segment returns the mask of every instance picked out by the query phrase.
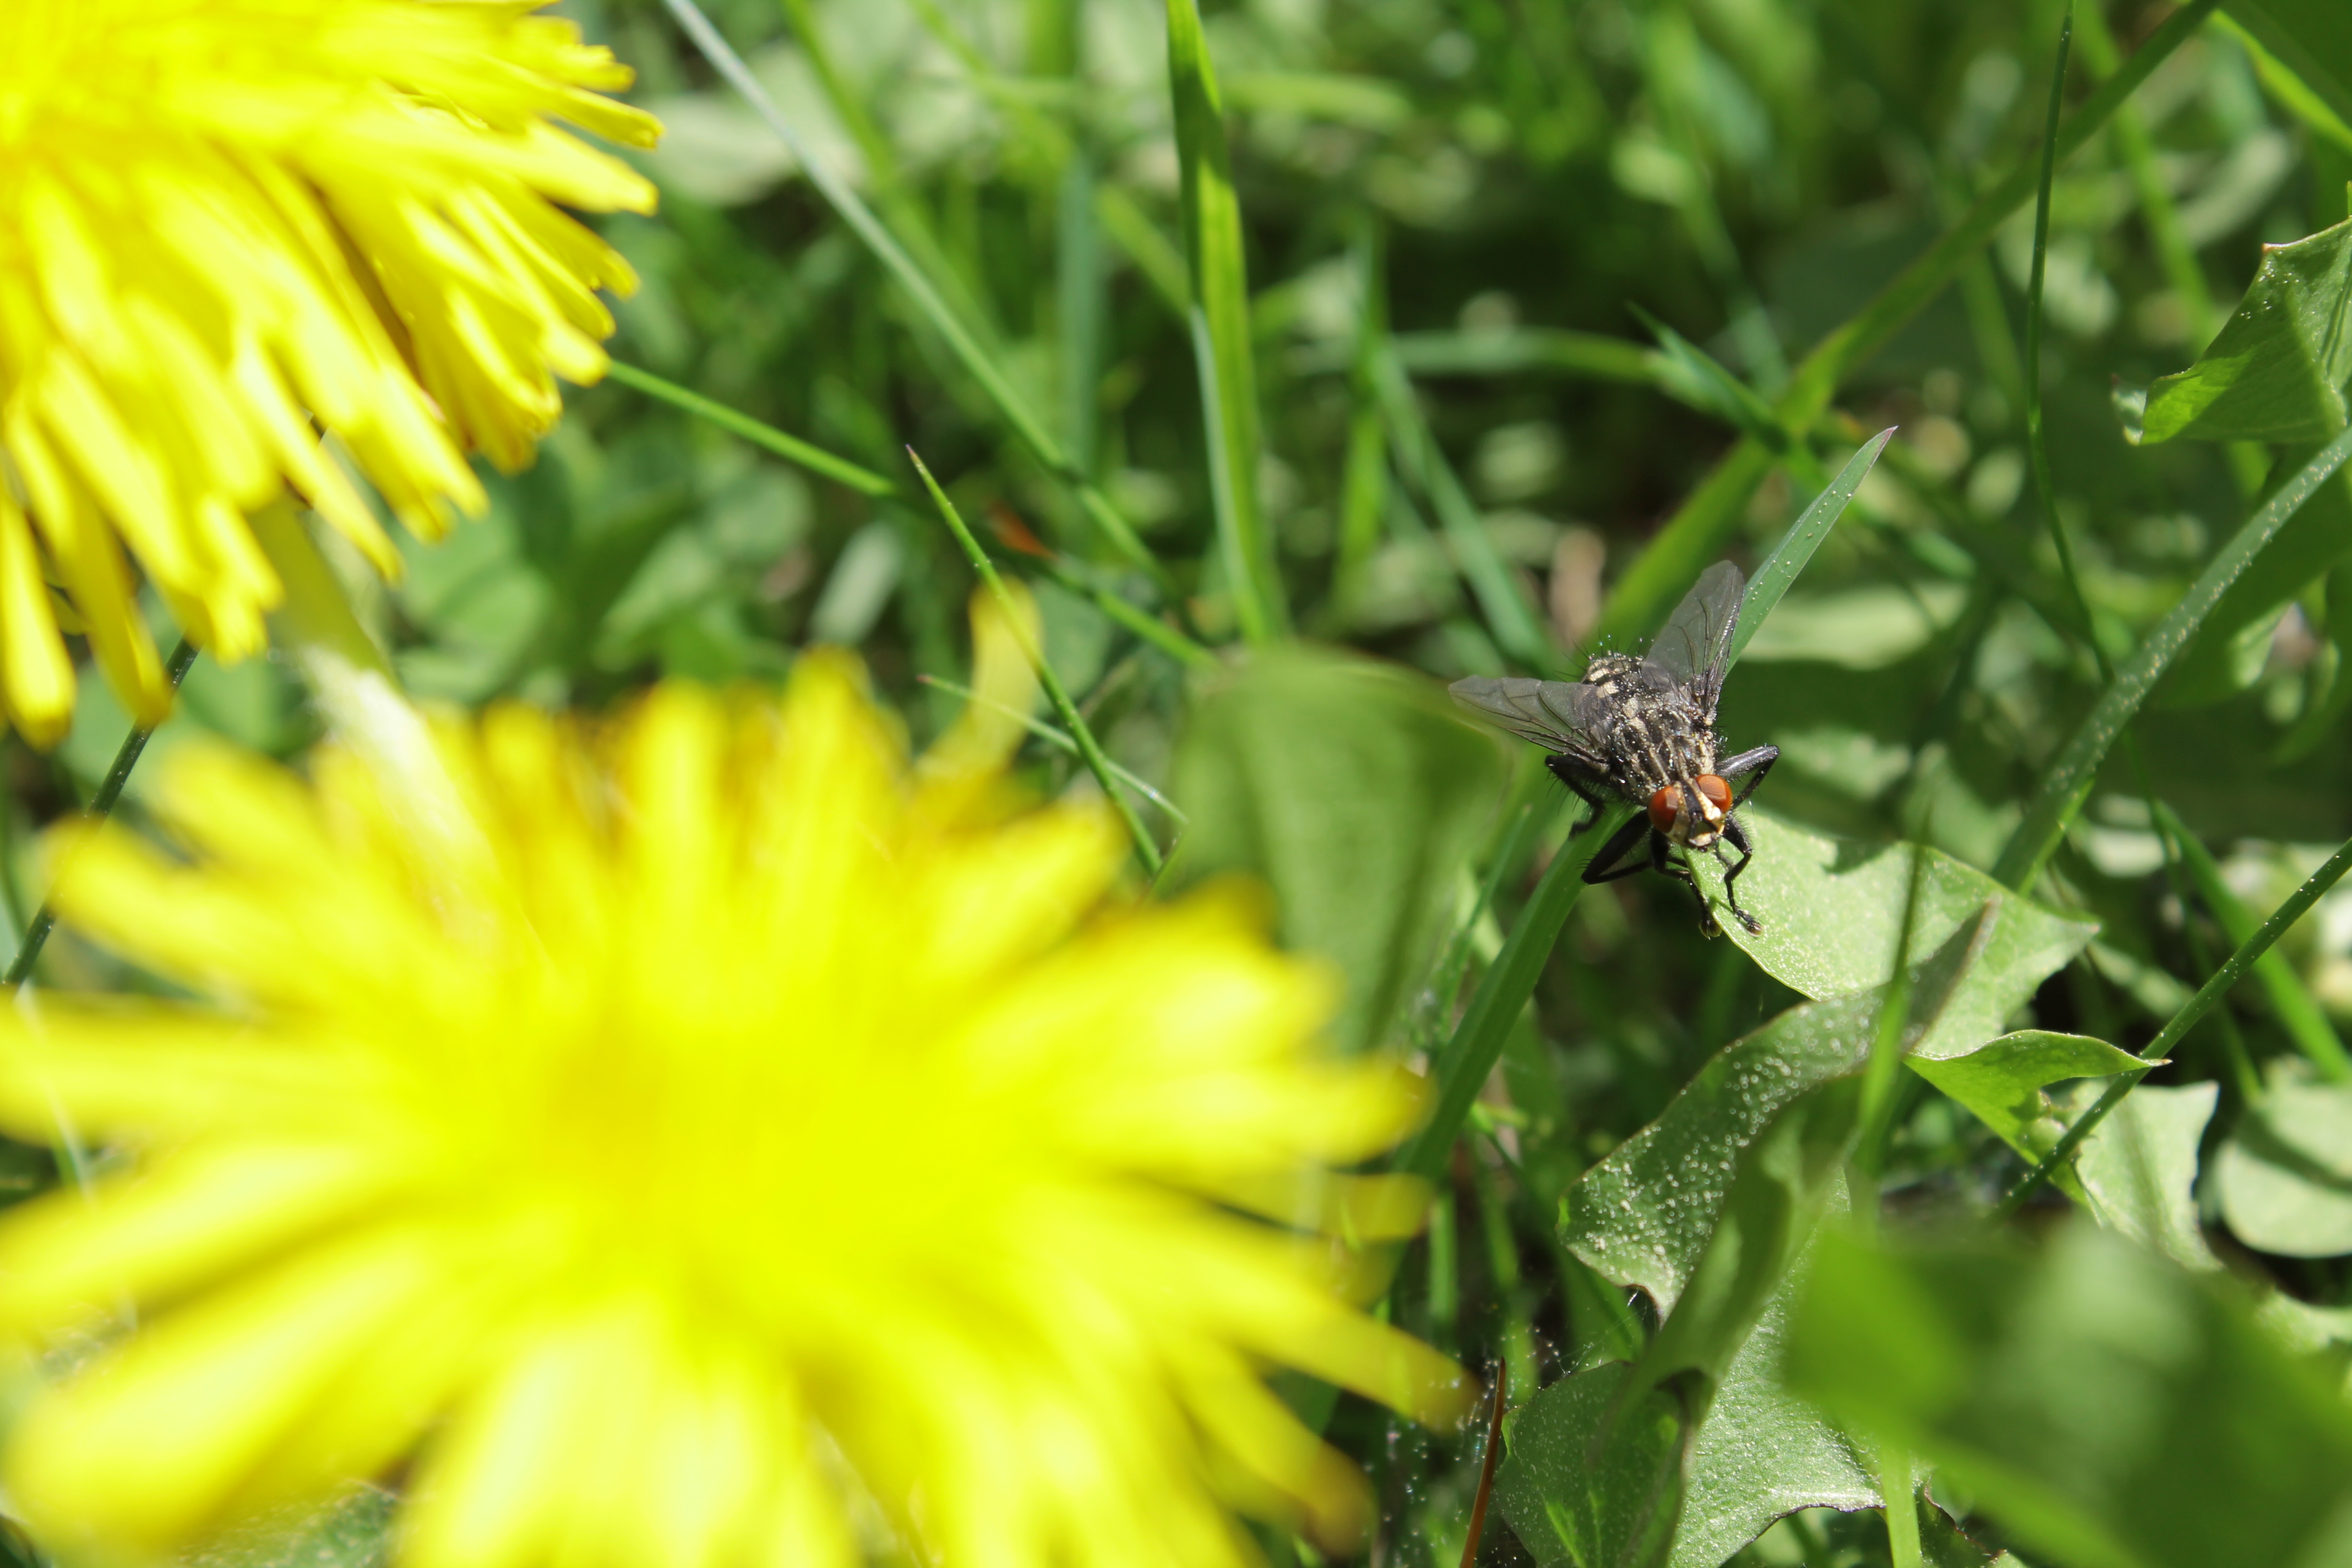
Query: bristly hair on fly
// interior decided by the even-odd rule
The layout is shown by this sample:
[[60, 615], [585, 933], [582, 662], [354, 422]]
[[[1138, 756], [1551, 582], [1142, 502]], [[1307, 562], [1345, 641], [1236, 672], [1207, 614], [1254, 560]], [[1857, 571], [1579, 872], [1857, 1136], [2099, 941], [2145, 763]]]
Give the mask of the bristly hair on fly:
[[[1727, 756], [1716, 718], [1746, 584], [1739, 568], [1726, 561], [1703, 573], [1642, 658], [1602, 648], [1590, 654], [1582, 680], [1571, 683], [1521, 678], [1473, 677], [1453, 683], [1450, 693], [1465, 709], [1545, 749], [1549, 771], [1593, 809], [1571, 832], [1586, 831], [1612, 800], [1643, 808], [1587, 863], [1583, 880], [1597, 885], [1652, 868], [1688, 886], [1698, 902], [1702, 932], [1718, 935], [1717, 919], [1690, 867], [1691, 854], [1710, 852], [1726, 867], [1723, 898], [1731, 913], [1752, 934], [1763, 925], [1737, 900], [1736, 881], [1754, 856], [1751, 841], [1737, 816], [1780, 753], [1770, 744]], [[1632, 853], [1646, 836], [1646, 856]]]

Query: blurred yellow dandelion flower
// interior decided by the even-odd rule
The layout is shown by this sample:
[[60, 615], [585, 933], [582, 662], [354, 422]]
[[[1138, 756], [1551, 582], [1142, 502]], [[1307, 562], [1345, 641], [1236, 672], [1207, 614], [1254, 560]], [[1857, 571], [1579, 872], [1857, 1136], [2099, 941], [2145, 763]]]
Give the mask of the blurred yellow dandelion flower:
[[307, 784], [241, 753], [184, 749], [166, 764], [163, 815], [189, 857], [169, 859], [110, 827], [62, 847], [58, 904], [79, 929], [209, 999], [209, 1007], [42, 999], [37, 1021], [0, 1026], [0, 1121], [36, 1138], [61, 1113], [86, 1136], [139, 1152], [132, 1175], [35, 1203], [0, 1225], [0, 1321], [50, 1332], [139, 1305], [140, 1325], [84, 1371], [35, 1396], [6, 1450], [7, 1491], [47, 1543], [153, 1551], [413, 1454], [400, 1542], [411, 1568], [849, 1564], [887, 1527], [929, 1562], [1206, 1566], [1250, 1560], [1228, 1505], [1344, 1536], [1361, 1485], [1264, 1386], [1266, 1365], [1292, 1365], [1430, 1419], [1456, 1416], [1465, 1397], [1450, 1363], [1346, 1304], [1330, 1245], [1244, 1215], [1404, 1235], [1427, 1202], [1413, 1183], [1325, 1172], [1391, 1143], [1413, 1121], [1412, 1079], [1397, 1067], [1333, 1059], [1316, 1042], [1329, 981], [1267, 946], [1249, 900], [1213, 889], [1169, 906], [1118, 900], [1123, 835], [1097, 805], [1015, 809], [999, 771], [1008, 739], [980, 709], [914, 769], [847, 655], [804, 657], [780, 703], [665, 687], [602, 732], [512, 706], [432, 733], [447, 801], [401, 799], [349, 752], [322, 752]]
[[625, 86], [630, 74], [564, 21], [531, 16], [538, 0], [4, 0], [0, 26], [0, 706], [27, 736], [52, 742], [69, 720], [74, 683], [50, 584], [62, 589], [108, 675], [143, 721], [159, 720], [170, 700], [160, 662], [135, 613], [127, 552], [200, 644], [230, 660], [257, 651], [280, 586], [244, 517], [290, 488], [389, 574], [399, 559], [341, 464], [364, 473], [407, 527], [429, 539], [483, 500], [465, 452], [518, 466], [560, 412], [551, 373], [582, 383], [601, 376], [612, 321], [595, 290], [635, 284], [618, 254], [556, 207], [647, 210], [654, 194], [640, 175], [557, 126], [558, 120], [624, 143], [650, 143], [656, 122], [596, 91]]

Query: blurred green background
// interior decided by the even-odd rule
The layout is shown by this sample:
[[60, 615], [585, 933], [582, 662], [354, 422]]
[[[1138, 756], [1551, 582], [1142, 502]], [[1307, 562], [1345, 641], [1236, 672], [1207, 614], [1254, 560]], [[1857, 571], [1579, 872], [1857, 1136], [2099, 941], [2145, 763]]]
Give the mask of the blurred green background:
[[[1783, 749], [1758, 803], [1793, 830], [1881, 846], [1907, 837], [1989, 868], [2099, 685], [2029, 478], [2021, 345], [2033, 222], [2028, 201], [1857, 370], [1644, 620], [1610, 621], [1612, 589], [1804, 357], [2037, 148], [2063, 7], [2027, 0], [1249, 0], [1205, 7], [1245, 257], [1247, 363], [1261, 449], [1247, 484], [1289, 625], [1427, 676], [1576, 671], [1601, 632], [1632, 647], [1716, 552], [1752, 565], [1866, 433], [1900, 426], [1885, 459], [1730, 679], [1722, 720], [1731, 743]], [[1308, 660], [1228, 700], [1248, 608], [1218, 543], [1218, 495], [1196, 359], [1164, 10], [1150, 0], [714, 0], [708, 12], [822, 158], [862, 192], [1062, 449], [1141, 538], [1175, 592], [1160, 592], [1008, 423], [952, 347], [655, 0], [567, 0], [560, 8], [639, 72], [633, 100], [663, 117], [658, 215], [602, 222], [644, 281], [619, 307], [614, 355], [881, 475], [895, 496], [813, 474], [619, 379], [580, 392], [533, 468], [492, 481], [492, 510], [360, 600], [416, 695], [604, 707], [661, 675], [769, 682], [811, 641], [855, 646], [919, 742], [953, 716], [967, 663], [970, 570], [905, 460], [912, 444], [1044, 612], [1048, 658], [1117, 762], [1207, 816], [1193, 858], [1272, 875], [1287, 936], [1349, 960], [1349, 1044], [1433, 1050], [1561, 832], [1528, 748], [1487, 746], [1427, 707], [1434, 681], [1389, 693], [1414, 741], [1364, 740], [1332, 693], [1353, 679]], [[2237, 303], [2263, 253], [2345, 220], [2352, 135], [2326, 92], [2279, 67], [2226, 14], [2200, 27], [2056, 174], [2041, 374], [2055, 494], [2102, 646], [2127, 654], [2308, 445], [2127, 442], [2115, 395], [2189, 365]], [[2352, 826], [2352, 503], [2340, 479], [2305, 507], [2208, 619], [2133, 727], [2144, 776], [2118, 752], [2034, 892], [2098, 934], [1994, 1018], [2137, 1047]], [[1475, 1365], [1507, 1349], [1517, 1394], [1635, 1347], [1656, 1320], [1580, 1263], [1555, 1228], [1569, 1184], [1655, 1118], [1708, 1058], [1803, 994], [1738, 945], [1701, 938], [1684, 891], [1645, 876], [1582, 897], [1476, 1109], [1431, 1234], [1401, 1263], [1394, 1313]], [[2352, 893], [2336, 891], [2286, 938], [2281, 964], [2190, 1034], [2156, 1090], [2207, 1093], [2174, 1198], [2236, 1278], [2324, 1313], [2352, 1306], [2352, 1113], [2311, 1066], [2352, 1022]], [[1476, 1443], [1400, 1431], [1349, 1400], [1331, 1430], [1377, 1471], [1386, 1507], [1375, 1563], [1450, 1562], [1459, 1554]], [[1979, 1209], [2022, 1168], [1995, 1131], [1941, 1094], [1904, 1100], [1883, 1173], [1891, 1214]], [[290, 756], [316, 731], [286, 668], [205, 662], [157, 749], [199, 726]], [[51, 759], [12, 746], [13, 912], [25, 913], [26, 831], [88, 794], [124, 730], [122, 713], [92, 679], [70, 741]], [[1874, 1514], [1815, 1510], [1740, 1549], [1752, 1562], [1883, 1563], [1897, 1549]], [[2173, 10], [2130, 0], [2080, 8], [2065, 96], [2078, 104]], [[2222, 1213], [2223, 1143], [2258, 1164], [2283, 1139], [2308, 1182]], [[1223, 830], [1244, 773], [1306, 823], [1260, 842]], [[1221, 652], [1192, 668], [1100, 607], [1111, 595]], [[1094, 787], [1072, 757], [1041, 741], [1023, 763], [1042, 791]], [[1500, 770], [1544, 809], [1513, 858]], [[1482, 1560], [1562, 1562], [1490, 1520]], [[2169, 874], [2150, 798], [2179, 814], [2190, 851]], [[1353, 852], [1394, 909], [1331, 880]], [[1334, 844], [1291, 865], [1280, 847], [1318, 830]], [[63, 942], [50, 962], [68, 979], [97, 960]]]

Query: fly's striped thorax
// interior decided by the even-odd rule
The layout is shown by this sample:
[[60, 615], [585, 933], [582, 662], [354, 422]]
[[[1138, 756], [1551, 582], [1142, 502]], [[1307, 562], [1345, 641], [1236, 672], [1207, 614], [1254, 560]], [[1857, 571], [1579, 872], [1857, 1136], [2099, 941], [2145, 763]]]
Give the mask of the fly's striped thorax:
[[1716, 736], [1694, 706], [1681, 693], [1636, 692], [1616, 709], [1605, 742], [1613, 782], [1628, 796], [1641, 801], [1666, 784], [1685, 784], [1701, 774], [1713, 773], [1716, 762]]

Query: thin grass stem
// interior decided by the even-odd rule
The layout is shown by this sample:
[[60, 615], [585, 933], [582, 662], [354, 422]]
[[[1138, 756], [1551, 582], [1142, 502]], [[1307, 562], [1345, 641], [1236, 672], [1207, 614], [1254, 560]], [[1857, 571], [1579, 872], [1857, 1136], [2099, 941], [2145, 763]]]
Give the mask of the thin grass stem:
[[[111, 815], [130, 777], [155, 730], [134, 726], [127, 734], [84, 813], [92, 821], [103, 821]], [[31, 918], [16, 955], [0, 979], [0, 986], [12, 990], [26, 983], [55, 925], [55, 912], [48, 900], [44, 900]], [[184, 636], [173, 649], [165, 667], [170, 686], [176, 691], [198, 652]]]
[[772, 454], [869, 498], [906, 500], [906, 492], [887, 478], [793, 437], [761, 421], [635, 365], [614, 360], [607, 368], [611, 379], [703, 419]]
[[[1083, 758], [1083, 752], [1071, 735], [1007, 705], [993, 700], [958, 682], [933, 674], [920, 673], [916, 680], [1015, 720], [1033, 735], [1067, 754]], [[1108, 763], [1110, 774], [1136, 794], [1141, 795], [1180, 824], [1188, 824], [1191, 818], [1154, 786], [1115, 762]]]
[[2080, 636], [2089, 650], [2103, 685], [2114, 682], [2114, 668], [2099, 640], [2087, 599], [2081, 584], [2069, 536], [2058, 510], [2050, 466], [2042, 388], [2042, 360], [2045, 324], [2044, 300], [2050, 220], [2066, 70], [2071, 47], [2074, 11], [2071, 1], [2064, 10], [2051, 79], [2035, 198], [2035, 218], [2027, 296], [2022, 374], [2024, 416], [2031, 472], [2038, 503], [2053, 542]]
[[2030, 886], [2088, 796], [2104, 757], [2170, 665], [2230, 586], [2303, 505], [2352, 455], [2352, 430], [2346, 431], [2318, 453], [2269, 499], [2214, 555], [2198, 579], [2122, 666], [2056, 757], [2042, 771], [2042, 782], [1992, 869], [1994, 878], [2015, 890]]
[[996, 567], [919, 456], [909, 447], [907, 452], [940, 513], [974, 569], [1005, 612], [1007, 624], [1090, 771], [1128, 828], [1148, 875], [1157, 879], [1165, 863], [1161, 852], [1118, 784], [1111, 764], [1067, 691], [1031, 635]]
[[2013, 1215], [2071, 1159], [2098, 1124], [2137, 1085], [2255, 963], [2352, 866], [2352, 839], [2348, 839], [2250, 935], [2138, 1054], [2147, 1066], [2118, 1076], [2040, 1162], [2005, 1194], [1995, 1211], [2000, 1217]]

